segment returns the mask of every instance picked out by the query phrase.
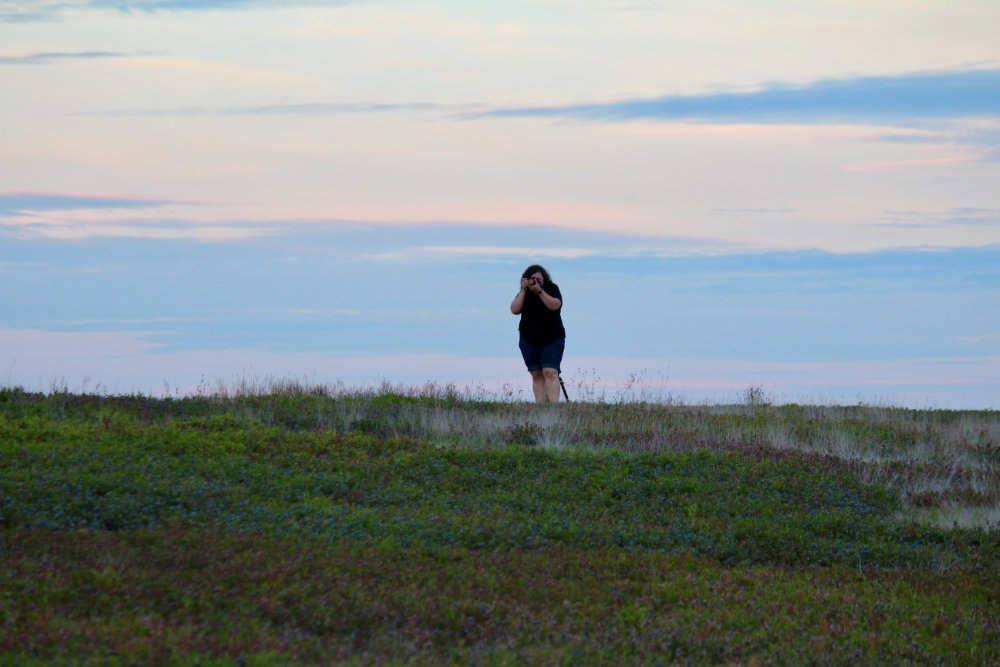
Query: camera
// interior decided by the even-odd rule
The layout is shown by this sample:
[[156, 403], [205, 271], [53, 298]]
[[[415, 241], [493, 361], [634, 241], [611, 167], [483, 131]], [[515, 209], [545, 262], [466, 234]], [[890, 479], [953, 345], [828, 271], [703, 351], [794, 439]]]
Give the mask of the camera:
[[529, 285], [533, 285], [536, 283], [536, 279], [533, 277], [529, 277], [528, 276], [527, 281]]

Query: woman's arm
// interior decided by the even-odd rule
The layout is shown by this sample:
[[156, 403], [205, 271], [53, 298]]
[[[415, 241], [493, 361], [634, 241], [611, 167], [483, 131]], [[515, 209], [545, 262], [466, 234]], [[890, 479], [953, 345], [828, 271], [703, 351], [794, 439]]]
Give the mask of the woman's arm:
[[540, 297], [542, 302], [549, 310], [556, 311], [561, 307], [561, 299], [555, 297], [545, 292], [544, 288], [535, 293]]
[[520, 314], [523, 308], [527, 287], [527, 280], [523, 278], [520, 292], [515, 297], [511, 304], [510, 309], [512, 314], [516, 315]]

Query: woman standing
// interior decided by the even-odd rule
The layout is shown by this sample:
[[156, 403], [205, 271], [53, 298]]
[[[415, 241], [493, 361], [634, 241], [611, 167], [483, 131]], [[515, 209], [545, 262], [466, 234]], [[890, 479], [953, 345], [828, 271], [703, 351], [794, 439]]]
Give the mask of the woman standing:
[[532, 389], [537, 403], [559, 401], [559, 371], [565, 343], [565, 332], [561, 318], [562, 297], [559, 289], [542, 266], [532, 265], [525, 270], [521, 278], [521, 288], [510, 306], [512, 314], [521, 316], [519, 328], [520, 336], [519, 346], [526, 366], [532, 377]]

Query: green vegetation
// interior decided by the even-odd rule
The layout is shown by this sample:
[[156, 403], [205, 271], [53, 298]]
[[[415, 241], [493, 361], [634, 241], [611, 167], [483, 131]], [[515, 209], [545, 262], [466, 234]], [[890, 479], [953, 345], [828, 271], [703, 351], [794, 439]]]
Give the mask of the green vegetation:
[[171, 399], [0, 390], [0, 664], [301, 664], [393, 662], [474, 664], [865, 663], [979, 663], [1000, 661], [1000, 538], [1000, 412], [908, 411], [883, 407], [772, 406], [757, 390], [736, 406], [693, 406], [619, 401], [542, 406], [460, 395], [451, 388], [350, 392], [288, 385]]

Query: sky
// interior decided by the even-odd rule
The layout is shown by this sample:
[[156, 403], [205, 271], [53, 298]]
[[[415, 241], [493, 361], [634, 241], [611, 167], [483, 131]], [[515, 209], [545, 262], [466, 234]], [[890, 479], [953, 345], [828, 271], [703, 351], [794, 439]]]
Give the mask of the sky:
[[1000, 409], [1000, 24], [996, 0], [738, 0], [463, 0], [213, 0], [0, 0], [0, 386], [116, 393], [184, 394], [272, 378], [333, 385], [453, 383], [530, 399], [530, 380], [517, 350], [517, 318], [508, 311], [524, 267], [541, 262], [563, 292], [567, 346], [562, 369], [572, 398], [642, 396], [690, 402], [737, 402], [755, 387], [777, 402], [896, 405], [919, 408]]

